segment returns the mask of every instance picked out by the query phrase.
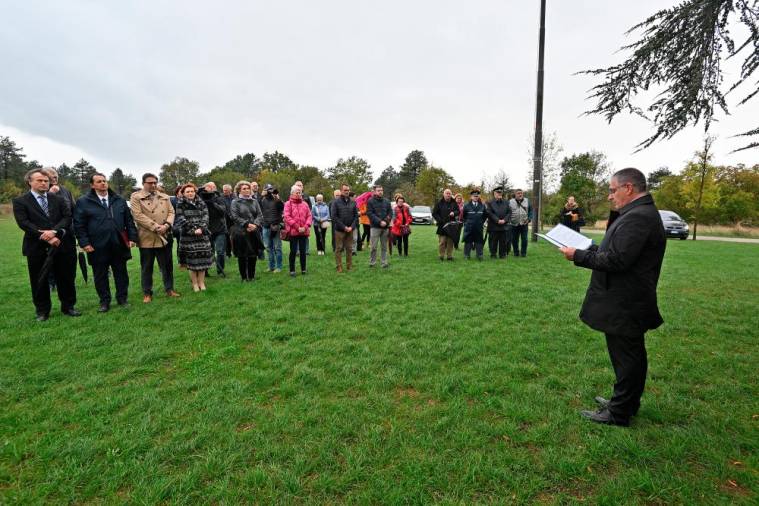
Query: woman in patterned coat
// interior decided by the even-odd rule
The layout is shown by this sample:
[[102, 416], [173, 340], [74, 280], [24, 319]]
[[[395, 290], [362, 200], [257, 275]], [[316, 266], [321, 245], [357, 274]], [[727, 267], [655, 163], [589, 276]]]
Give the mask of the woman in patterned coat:
[[179, 243], [179, 249], [185, 260], [194, 292], [206, 290], [205, 281], [205, 273], [213, 264], [213, 252], [210, 240], [209, 221], [208, 209], [203, 201], [197, 195], [197, 187], [191, 183], [183, 185], [177, 204], [176, 219], [181, 225], [181, 235]]

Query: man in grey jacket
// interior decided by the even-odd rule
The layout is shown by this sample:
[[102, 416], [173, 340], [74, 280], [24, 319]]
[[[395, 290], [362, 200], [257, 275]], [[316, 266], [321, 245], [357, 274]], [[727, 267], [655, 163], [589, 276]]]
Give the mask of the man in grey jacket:
[[[520, 189], [516, 189], [514, 198], [509, 199], [509, 205], [511, 213], [511, 245], [514, 253], [514, 257], [525, 257], [528, 243], [528, 231], [531, 220], [532, 210], [528, 198], [524, 197], [524, 192]], [[520, 240], [521, 242], [521, 253], [520, 250]]]

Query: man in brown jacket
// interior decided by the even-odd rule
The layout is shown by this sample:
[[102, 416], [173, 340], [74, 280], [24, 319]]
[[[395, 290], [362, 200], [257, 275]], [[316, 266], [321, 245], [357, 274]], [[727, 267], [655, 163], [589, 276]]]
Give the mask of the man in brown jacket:
[[143, 302], [148, 303], [152, 301], [152, 293], [154, 260], [157, 260], [162, 277], [165, 291], [169, 297], [179, 297], [178, 293], [174, 290], [172, 244], [172, 228], [175, 216], [175, 212], [168, 195], [157, 191], [158, 178], [153, 174], [147, 173], [142, 176], [142, 189], [132, 194], [130, 198], [130, 207], [138, 232], [138, 244], [140, 253], [141, 271], [141, 282], [143, 293]]

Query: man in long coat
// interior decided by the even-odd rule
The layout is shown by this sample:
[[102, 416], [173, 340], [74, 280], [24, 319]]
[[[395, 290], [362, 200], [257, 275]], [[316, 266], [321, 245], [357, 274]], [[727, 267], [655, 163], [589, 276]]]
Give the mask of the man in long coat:
[[561, 248], [562, 254], [578, 266], [593, 270], [580, 315], [581, 320], [594, 329], [605, 333], [608, 350], [616, 377], [613, 394], [609, 401], [599, 396], [595, 399], [600, 408], [596, 411], [582, 411], [581, 415], [597, 423], [628, 426], [631, 417], [637, 414], [645, 384], [648, 363], [644, 340], [644, 333], [660, 326], [663, 320], [658, 308], [656, 290], [666, 246], [666, 236], [661, 219], [652, 197], [647, 191], [645, 176], [638, 169], [626, 168], [615, 173], [610, 180], [608, 200], [612, 203], [613, 211], [603, 240], [598, 247], [593, 246], [587, 250], [576, 250], [570, 247]]
[[480, 191], [475, 189], [470, 192], [470, 202], [464, 205], [463, 214], [464, 232], [463, 236], [464, 246], [464, 255], [465, 259], [470, 259], [471, 249], [475, 249], [477, 259], [482, 262], [484, 244], [483, 227], [488, 215], [485, 206], [480, 200]]

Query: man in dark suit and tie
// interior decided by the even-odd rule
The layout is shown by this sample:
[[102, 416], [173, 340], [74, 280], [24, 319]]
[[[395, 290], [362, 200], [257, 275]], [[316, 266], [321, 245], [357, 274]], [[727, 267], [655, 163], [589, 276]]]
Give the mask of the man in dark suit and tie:
[[127, 270], [127, 260], [131, 259], [131, 249], [137, 241], [137, 232], [133, 219], [126, 202], [121, 196], [109, 189], [105, 175], [96, 173], [90, 176], [91, 191], [78, 199], [74, 213], [74, 228], [81, 248], [87, 253], [89, 261], [93, 268], [94, 284], [100, 300], [99, 313], [110, 311], [111, 297], [108, 271], [111, 270], [116, 288], [116, 302], [124, 308], [128, 305], [127, 300], [129, 281]]
[[61, 313], [70, 316], [81, 316], [80, 312], [75, 309], [76, 293], [74, 281], [76, 270], [76, 253], [72, 222], [71, 210], [61, 197], [48, 192], [50, 180], [42, 169], [34, 169], [25, 174], [25, 180], [30, 188], [29, 192], [13, 200], [13, 209], [16, 222], [25, 233], [22, 246], [22, 252], [27, 259], [32, 295], [38, 321], [44, 321], [49, 318], [51, 307], [50, 290], [46, 276], [41, 280], [44, 265], [50, 253], [52, 259], [51, 270], [56, 280], [58, 297], [61, 303]]
[[562, 253], [576, 265], [593, 270], [580, 315], [581, 320], [592, 328], [605, 333], [608, 350], [616, 378], [612, 397], [608, 400], [601, 397], [594, 398], [600, 409], [582, 411], [581, 415], [596, 423], [624, 426], [629, 426], [631, 418], [637, 414], [645, 385], [648, 364], [644, 336], [647, 331], [658, 328], [663, 322], [657, 303], [657, 286], [666, 246], [666, 237], [662, 221], [652, 197], [647, 191], [645, 174], [634, 168], [625, 168], [615, 173], [610, 180], [608, 200], [613, 208], [601, 246], [580, 250], [570, 247], [561, 248]]

